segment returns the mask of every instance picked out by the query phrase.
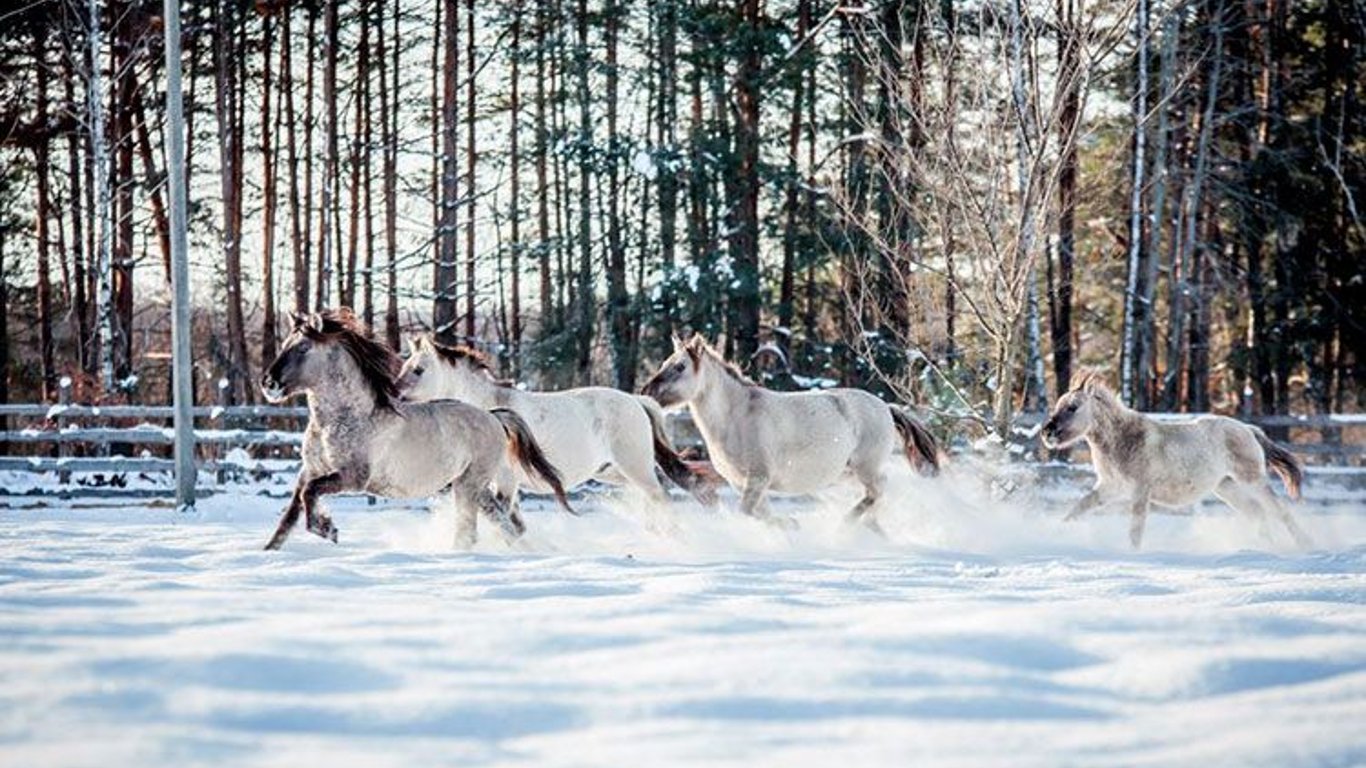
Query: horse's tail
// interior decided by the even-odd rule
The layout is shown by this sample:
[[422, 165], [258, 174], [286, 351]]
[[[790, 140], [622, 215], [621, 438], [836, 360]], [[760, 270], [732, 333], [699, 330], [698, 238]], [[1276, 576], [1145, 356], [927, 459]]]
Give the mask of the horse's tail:
[[715, 506], [718, 501], [715, 487], [707, 478], [687, 465], [673, 447], [664, 429], [664, 414], [655, 401], [649, 397], [637, 396], [638, 400], [646, 413], [651, 425], [655, 463], [664, 474], [674, 483], [687, 491], [703, 505], [709, 507]]
[[1275, 472], [1282, 480], [1291, 499], [1299, 500], [1304, 473], [1302, 464], [1291, 452], [1271, 440], [1261, 428], [1249, 425], [1264, 452], [1268, 469]]
[[491, 413], [497, 418], [507, 435], [509, 451], [516, 460], [527, 472], [540, 478], [550, 487], [559, 505], [567, 512], [573, 515], [579, 515], [570, 505], [563, 487], [560, 473], [547, 459], [542, 449], [532, 435], [527, 424], [518, 414], [507, 408], [500, 407], [491, 409]]
[[901, 435], [907, 459], [920, 474], [927, 476], [936, 476], [940, 470], [939, 452], [937, 441], [924, 425], [900, 408], [893, 406], [888, 406], [896, 428]]

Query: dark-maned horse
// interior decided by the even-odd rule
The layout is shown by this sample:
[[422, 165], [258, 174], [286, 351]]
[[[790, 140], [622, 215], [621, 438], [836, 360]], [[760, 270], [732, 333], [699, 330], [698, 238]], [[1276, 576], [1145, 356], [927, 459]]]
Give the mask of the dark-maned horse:
[[401, 362], [394, 352], [374, 339], [348, 308], [294, 317], [295, 323], [278, 356], [262, 377], [261, 386], [268, 401], [277, 403], [297, 394], [306, 394], [310, 413], [302, 448], [302, 465], [292, 499], [266, 549], [279, 549], [303, 512], [309, 531], [336, 542], [337, 528], [317, 504], [318, 497], [349, 490], [396, 498], [426, 498], [450, 487], [459, 511], [456, 545], [473, 545], [479, 511], [495, 522], [510, 539], [521, 535], [525, 527], [519, 516], [509, 510], [508, 499], [493, 492], [513, 474], [511, 460], [546, 484], [570, 513], [557, 470], [548, 462], [522, 418], [507, 409], [488, 410], [456, 401], [401, 403], [395, 380]]

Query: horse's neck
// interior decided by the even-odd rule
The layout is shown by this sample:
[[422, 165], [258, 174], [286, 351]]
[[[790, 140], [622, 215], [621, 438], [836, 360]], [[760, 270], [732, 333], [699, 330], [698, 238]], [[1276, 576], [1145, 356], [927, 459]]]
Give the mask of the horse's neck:
[[692, 412], [700, 427], [712, 434], [719, 435], [732, 425], [742, 406], [748, 398], [750, 387], [734, 379], [715, 360], [708, 360], [706, 374], [708, 378], [699, 389], [697, 396], [691, 402]]
[[357, 424], [369, 420], [374, 414], [376, 407], [373, 395], [363, 383], [360, 387], [333, 387], [309, 392], [307, 400], [310, 413], [310, 423], [315, 424], [324, 434], [353, 430]]
[[1146, 420], [1140, 413], [1126, 407], [1121, 402], [1102, 402], [1095, 410], [1095, 423], [1088, 434], [1087, 439], [1093, 450], [1108, 456], [1126, 455], [1131, 453], [1131, 445], [1145, 430]]
[[490, 408], [506, 404], [506, 397], [500, 397], [499, 388], [496, 383], [483, 373], [478, 371], [461, 371], [453, 370], [448, 373], [449, 392], [457, 399], [465, 401], [482, 408]]

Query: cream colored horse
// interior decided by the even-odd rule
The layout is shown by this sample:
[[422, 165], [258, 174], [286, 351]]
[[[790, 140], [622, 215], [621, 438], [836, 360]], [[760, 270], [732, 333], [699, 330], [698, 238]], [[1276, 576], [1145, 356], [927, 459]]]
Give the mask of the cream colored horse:
[[940, 454], [933, 436], [917, 421], [865, 391], [850, 389], [789, 393], [770, 391], [746, 379], [698, 335], [686, 342], [675, 339], [675, 351], [642, 390], [666, 407], [687, 403], [718, 473], [741, 493], [741, 507], [748, 515], [787, 526], [793, 523], [773, 519], [766, 497], [767, 492], [808, 493], [822, 490], [851, 475], [864, 487], [865, 495], [848, 514], [849, 521], [859, 521], [881, 533], [874, 509], [886, 486], [884, 466], [899, 433], [908, 461], [923, 475], [937, 474]]
[[[690, 469], [672, 448], [663, 430], [663, 415], [654, 402], [610, 388], [586, 387], [556, 392], [526, 392], [494, 377], [488, 361], [481, 353], [466, 347], [441, 345], [426, 335], [409, 339], [410, 353], [399, 374], [399, 390], [405, 398], [421, 401], [452, 397], [484, 408], [507, 407], [524, 418], [552, 464], [559, 470], [566, 488], [594, 479], [613, 485], [630, 485], [658, 505], [669, 498], [655, 471], [657, 465], [665, 475], [709, 506], [715, 503], [715, 491], [704, 478]], [[532, 489], [545, 490], [545, 484], [533, 475], [522, 480]]]
[[1158, 422], [1123, 405], [1112, 391], [1092, 374], [1059, 399], [1041, 434], [1049, 448], [1064, 448], [1085, 439], [1098, 478], [1095, 486], [1066, 517], [1070, 521], [1095, 508], [1120, 503], [1127, 504], [1131, 516], [1130, 539], [1134, 549], [1140, 547], [1150, 504], [1179, 508], [1195, 504], [1212, 493], [1239, 512], [1264, 519], [1272, 515], [1279, 519], [1301, 548], [1311, 543], [1268, 484], [1268, 469], [1280, 475], [1292, 500], [1299, 498], [1303, 472], [1295, 456], [1273, 442], [1258, 428], [1227, 417], [1204, 414], [1182, 422]]
[[400, 364], [396, 354], [372, 338], [348, 308], [295, 318], [295, 328], [284, 341], [281, 352], [262, 377], [261, 386], [268, 401], [277, 403], [297, 394], [306, 394], [310, 413], [302, 448], [302, 465], [292, 499], [266, 549], [280, 548], [303, 511], [309, 531], [336, 542], [338, 533], [330, 518], [316, 506], [319, 496], [355, 490], [392, 498], [426, 498], [450, 487], [459, 510], [456, 545], [473, 545], [479, 511], [498, 524], [509, 538], [519, 537], [525, 529], [520, 517], [491, 489], [513, 474], [509, 457], [552, 489], [563, 507], [570, 512], [559, 477], [518, 415], [504, 409], [493, 411], [454, 401], [420, 404], [399, 402], [394, 376]]

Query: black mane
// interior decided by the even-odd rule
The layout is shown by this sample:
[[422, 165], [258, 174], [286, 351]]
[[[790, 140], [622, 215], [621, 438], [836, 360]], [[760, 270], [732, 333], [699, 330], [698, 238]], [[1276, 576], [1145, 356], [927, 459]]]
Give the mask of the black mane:
[[315, 315], [321, 322], [319, 328], [312, 324], [305, 324], [302, 328], [304, 335], [315, 341], [334, 341], [341, 344], [357, 364], [373, 394], [378, 407], [393, 410], [400, 396], [396, 380], [402, 363], [397, 354], [386, 345], [374, 339], [363, 322], [347, 306], [336, 309], [323, 310]]

